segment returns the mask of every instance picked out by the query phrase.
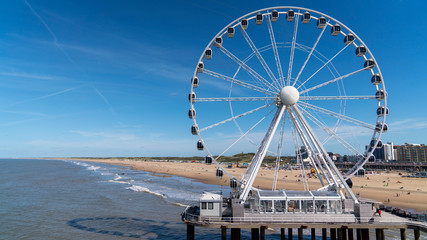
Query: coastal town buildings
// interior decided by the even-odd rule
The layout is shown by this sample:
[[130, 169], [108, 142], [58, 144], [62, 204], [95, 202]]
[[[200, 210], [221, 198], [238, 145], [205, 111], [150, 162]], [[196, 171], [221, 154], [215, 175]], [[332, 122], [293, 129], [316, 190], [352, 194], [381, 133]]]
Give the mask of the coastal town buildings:
[[403, 145], [395, 145], [393, 149], [394, 151], [395, 149], [396, 156], [396, 160], [400, 162], [427, 162], [427, 146], [424, 144], [414, 144], [406, 143]]

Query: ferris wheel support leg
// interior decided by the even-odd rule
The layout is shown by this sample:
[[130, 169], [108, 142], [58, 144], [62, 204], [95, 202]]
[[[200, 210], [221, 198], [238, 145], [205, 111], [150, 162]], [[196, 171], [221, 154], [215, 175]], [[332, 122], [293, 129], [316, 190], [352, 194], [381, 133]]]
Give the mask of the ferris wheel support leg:
[[306, 129], [313, 139], [315, 144], [319, 147], [323, 154], [325, 162], [325, 165], [332, 176], [332, 179], [336, 185], [338, 191], [340, 188], [340, 184], [338, 184], [337, 179], [334, 177], [338, 177], [339, 180], [346, 191], [350, 196], [355, 203], [359, 203], [356, 197], [347, 184], [343, 177], [330, 158], [323, 146], [314, 134], [312, 130], [299, 110], [297, 106], [292, 107], [292, 108]]
[[[294, 126], [294, 127], [297, 131], [303, 144], [309, 153], [309, 157], [311, 160], [313, 165], [314, 165], [318, 175], [320, 181], [323, 187], [324, 186], [325, 186], [323, 179], [320, 175], [320, 174], [317, 167], [318, 164], [320, 166], [323, 176], [325, 176], [325, 172], [317, 158], [317, 157], [314, 150], [310, 144], [309, 145], [309, 141], [305, 136], [301, 127], [296, 120], [295, 117], [290, 108], [288, 108], [288, 110], [289, 116]], [[330, 184], [330, 180], [326, 176], [326, 179], [328, 182], [328, 184]]]
[[282, 118], [285, 108], [282, 104], [278, 109], [263, 140], [262, 140], [261, 144], [253, 158], [250, 165], [244, 175], [241, 181], [242, 183], [241, 188], [240, 199], [243, 204], [245, 202], [250, 190], [252, 189], [252, 185], [255, 179], [260, 167], [263, 160], [268, 150], [270, 144], [272, 140], [277, 128], [279, 123]]

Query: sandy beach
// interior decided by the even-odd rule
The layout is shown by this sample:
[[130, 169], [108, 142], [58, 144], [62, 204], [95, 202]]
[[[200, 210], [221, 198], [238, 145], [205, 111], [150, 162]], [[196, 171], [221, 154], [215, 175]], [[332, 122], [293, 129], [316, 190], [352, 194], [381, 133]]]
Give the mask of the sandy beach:
[[[402, 176], [397, 172], [386, 173], [381, 171], [379, 174], [369, 174], [364, 177], [353, 177], [353, 192], [360, 195], [360, 197], [372, 199], [383, 203], [387, 205], [408, 209], [414, 209], [420, 212], [427, 212], [427, 179], [403, 177], [405, 173]], [[209, 184], [225, 185], [228, 186], [230, 178], [225, 173], [222, 179], [215, 177], [216, 168], [216, 164], [208, 165], [203, 163], [175, 162], [140, 161], [117, 159], [72, 159], [75, 160], [97, 162], [130, 167], [136, 170], [140, 170], [155, 173], [168, 174], [180, 176], [189, 178]], [[301, 170], [281, 170], [279, 173], [277, 187], [278, 189], [299, 190], [303, 190], [303, 184], [298, 181]], [[254, 186], [262, 189], [271, 189], [274, 176], [274, 171], [267, 168], [261, 168], [255, 181]], [[246, 169], [244, 168], [226, 168], [227, 171], [238, 179], [242, 176]], [[310, 188], [316, 189], [321, 186], [317, 178], [308, 178]]]

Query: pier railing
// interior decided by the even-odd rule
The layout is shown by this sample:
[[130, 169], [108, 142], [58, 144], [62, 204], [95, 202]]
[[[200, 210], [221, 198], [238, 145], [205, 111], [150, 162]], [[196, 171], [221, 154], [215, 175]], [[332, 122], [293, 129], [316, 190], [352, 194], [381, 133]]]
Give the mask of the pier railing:
[[381, 217], [377, 216], [372, 218], [372, 217], [365, 218], [357, 217], [353, 215], [320, 215], [294, 214], [286, 216], [270, 216], [266, 215], [257, 217], [204, 217], [187, 213], [183, 215], [183, 220], [190, 222], [202, 224], [213, 224], [236, 223], [254, 223], [258, 224], [267, 223], [311, 223], [315, 224], [317, 223], [321, 224], [330, 223], [332, 224], [337, 223], [345, 223], [349, 224], [354, 223], [369, 223], [392, 224], [402, 224], [409, 223], [408, 219], [403, 219], [399, 217], [391, 217], [387, 216]]

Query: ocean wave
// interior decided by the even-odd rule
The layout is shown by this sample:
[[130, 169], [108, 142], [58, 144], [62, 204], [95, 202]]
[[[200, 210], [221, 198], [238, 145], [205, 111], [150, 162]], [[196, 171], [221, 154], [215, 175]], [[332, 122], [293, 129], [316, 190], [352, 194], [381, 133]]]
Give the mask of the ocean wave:
[[124, 184], [131, 184], [129, 182], [123, 181], [112, 180], [108, 180], [108, 182], [112, 182]]
[[190, 205], [183, 204], [179, 203], [174, 203], [172, 204], [177, 206], [184, 207], [189, 207]]
[[152, 194], [158, 196], [165, 198], [166, 198], [166, 195], [164, 194], [152, 191], [149, 189], [145, 187], [134, 185], [130, 186], [132, 187], [125, 188], [131, 190], [131, 191], [140, 192], [144, 192]]

